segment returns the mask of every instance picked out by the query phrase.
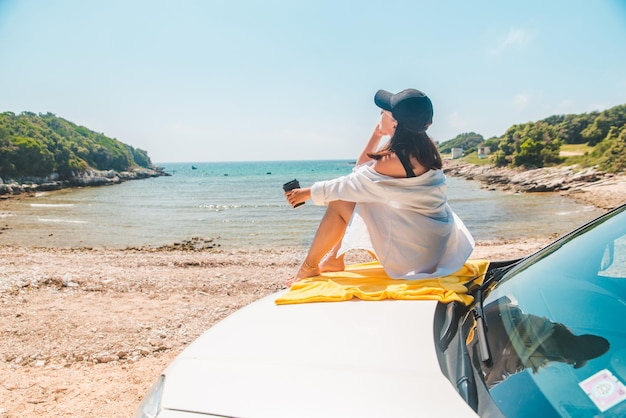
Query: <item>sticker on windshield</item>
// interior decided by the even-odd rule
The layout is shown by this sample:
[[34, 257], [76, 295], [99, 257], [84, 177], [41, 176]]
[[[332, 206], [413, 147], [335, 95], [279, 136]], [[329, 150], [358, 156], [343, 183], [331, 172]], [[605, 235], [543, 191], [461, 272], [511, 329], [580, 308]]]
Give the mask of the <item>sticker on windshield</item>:
[[626, 400], [626, 386], [613, 375], [610, 371], [605, 369], [580, 382], [579, 385], [599, 409], [603, 412], [623, 401]]

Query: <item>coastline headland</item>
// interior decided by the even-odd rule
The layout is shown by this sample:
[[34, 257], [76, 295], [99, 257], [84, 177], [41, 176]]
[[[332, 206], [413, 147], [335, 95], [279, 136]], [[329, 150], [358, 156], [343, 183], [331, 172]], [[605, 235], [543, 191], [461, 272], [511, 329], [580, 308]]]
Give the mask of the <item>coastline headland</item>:
[[10, 180], [6, 181], [0, 178], [0, 198], [8, 198], [21, 195], [32, 195], [38, 192], [53, 191], [67, 188], [82, 187], [92, 187], [105, 186], [119, 184], [125, 181], [143, 179], [162, 176], [171, 176], [163, 168], [159, 167], [147, 168], [140, 167], [127, 171], [118, 172], [113, 170], [87, 170], [67, 180], [60, 180], [58, 174], [54, 173], [46, 177], [26, 177], [19, 179], [19, 182], [15, 180]]
[[473, 164], [452, 162], [448, 161], [448, 165], [444, 166], [445, 174], [451, 177], [462, 177], [467, 180], [480, 182], [482, 188], [494, 190], [509, 191], [513, 193], [525, 193], [556, 192], [577, 200], [605, 210], [610, 210], [626, 202], [626, 175], [601, 172], [594, 168], [582, 168], [575, 166], [568, 166], [550, 167], [524, 170]]

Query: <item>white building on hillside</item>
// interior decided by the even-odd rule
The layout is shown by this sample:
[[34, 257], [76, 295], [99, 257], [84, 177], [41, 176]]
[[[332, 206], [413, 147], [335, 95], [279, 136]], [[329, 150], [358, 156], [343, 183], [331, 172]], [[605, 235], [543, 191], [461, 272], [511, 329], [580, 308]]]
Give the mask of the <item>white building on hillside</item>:
[[459, 158], [463, 156], [463, 148], [451, 148], [451, 158], [454, 159]]

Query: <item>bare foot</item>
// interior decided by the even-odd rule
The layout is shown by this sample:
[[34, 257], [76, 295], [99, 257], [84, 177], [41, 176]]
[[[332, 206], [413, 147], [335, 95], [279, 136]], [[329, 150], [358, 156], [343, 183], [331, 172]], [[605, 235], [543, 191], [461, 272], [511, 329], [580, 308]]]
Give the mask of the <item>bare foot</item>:
[[325, 258], [320, 262], [319, 267], [321, 272], [336, 272], [345, 270], [345, 266], [344, 257], [342, 256], [340, 257], [330, 256]]
[[291, 286], [295, 282], [302, 279], [306, 278], [313, 277], [320, 275], [320, 269], [316, 267], [312, 268], [303, 262], [300, 266], [298, 270], [295, 275], [286, 280], [286, 286]]

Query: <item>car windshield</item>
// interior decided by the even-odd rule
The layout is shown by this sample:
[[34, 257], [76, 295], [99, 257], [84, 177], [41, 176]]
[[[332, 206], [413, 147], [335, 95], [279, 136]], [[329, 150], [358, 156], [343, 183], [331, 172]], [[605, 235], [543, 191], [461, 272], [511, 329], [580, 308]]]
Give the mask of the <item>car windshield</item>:
[[506, 274], [484, 299], [483, 314], [487, 331], [487, 341], [491, 356], [489, 361], [479, 361], [485, 383], [492, 397], [506, 416], [528, 416], [523, 409], [528, 407], [527, 413], [542, 411], [542, 416], [626, 416], [626, 327], [623, 322], [626, 317], [626, 207], [608, 214], [524, 261]]

